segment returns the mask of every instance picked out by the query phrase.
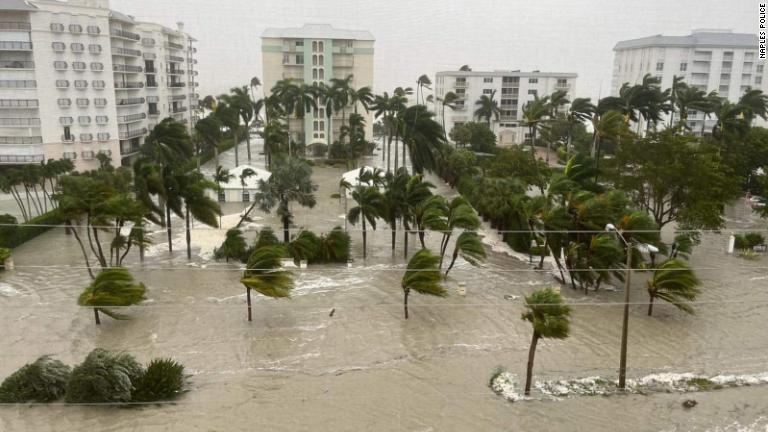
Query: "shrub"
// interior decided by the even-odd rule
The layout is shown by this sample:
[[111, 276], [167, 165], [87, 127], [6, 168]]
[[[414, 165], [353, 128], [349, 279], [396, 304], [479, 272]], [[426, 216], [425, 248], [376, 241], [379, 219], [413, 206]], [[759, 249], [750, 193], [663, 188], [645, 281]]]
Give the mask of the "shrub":
[[273, 230], [269, 227], [264, 227], [259, 233], [257, 240], [255, 244], [255, 248], [258, 248], [264, 246], [278, 245], [282, 243], [279, 240], [276, 236]]
[[60, 398], [64, 395], [68, 378], [71, 372], [71, 368], [60, 361], [53, 359], [49, 356], [42, 356], [32, 363], [25, 365], [4, 380], [0, 386], [0, 403], [52, 402]]
[[313, 261], [318, 253], [321, 240], [317, 235], [310, 231], [303, 231], [289, 243], [287, 250], [290, 256], [293, 257], [295, 262], [297, 263], [302, 260]]
[[[58, 211], [54, 210], [31, 219], [26, 223], [15, 226], [6, 226], [0, 229], [0, 247], [10, 248], [12, 249], [30, 240], [47, 231], [56, 225], [61, 225], [65, 222], [60, 216]], [[11, 223], [16, 223], [14, 217], [12, 222], [5, 215], [2, 219], [4, 224]]]
[[4, 270], [5, 268], [5, 261], [9, 259], [11, 256], [11, 249], [4, 248], [0, 247], [0, 270]]
[[219, 248], [214, 249], [214, 259], [220, 259], [224, 258], [227, 262], [231, 259], [235, 259], [243, 262], [247, 260], [248, 257], [247, 252], [247, 244], [241, 230], [234, 228], [227, 231], [225, 240]]
[[81, 364], [75, 367], [72, 372], [66, 388], [65, 401], [69, 403], [91, 403], [130, 402], [132, 398], [132, 392], [144, 372], [141, 365], [131, 355], [124, 353], [114, 353], [98, 348], [92, 351]]
[[322, 262], [345, 263], [349, 260], [351, 241], [349, 234], [340, 227], [337, 226], [330, 232], [324, 235], [320, 238], [319, 249], [317, 254], [311, 262]]
[[184, 366], [174, 360], [158, 358], [153, 360], [148, 364], [146, 369], [136, 382], [132, 400], [140, 402], [149, 402], [174, 399], [184, 392], [185, 383]]
[[744, 235], [744, 237], [749, 248], [756, 246], [765, 244], [765, 240], [764, 236], [759, 233], [754, 232], [748, 233]]

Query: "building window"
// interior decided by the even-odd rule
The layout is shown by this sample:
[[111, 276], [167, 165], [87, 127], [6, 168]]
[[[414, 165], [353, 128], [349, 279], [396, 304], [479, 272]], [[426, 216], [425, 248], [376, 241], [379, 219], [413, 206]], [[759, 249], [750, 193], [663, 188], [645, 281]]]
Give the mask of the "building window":
[[290, 64], [290, 55], [286, 54], [284, 54], [283, 60], [283, 64]]
[[88, 107], [89, 105], [89, 99], [85, 98], [78, 98], [76, 101], [77, 106], [80, 107]]
[[664, 63], [662, 62], [657, 62], [656, 65], [656, 71], [663, 71], [664, 67]]
[[687, 62], [681, 62], [680, 65], [680, 71], [683, 72], [687, 71]]
[[80, 89], [86, 89], [88, 86], [88, 82], [85, 80], [75, 80], [74, 83], [75, 88]]
[[755, 84], [762, 84], [762, 77], [760, 76], [756, 76], [755, 79]]
[[756, 67], [756, 72], [759, 73], [763, 73], [764, 67], [764, 65], [762, 64], [758, 64]]
[[732, 76], [728, 73], [722, 73], [720, 77], [721, 81], [730, 81], [731, 77]]
[[96, 116], [95, 119], [96, 123], [101, 125], [109, 123], [108, 122], [108, 117], [106, 116]]
[[62, 42], [52, 42], [52, 49], [57, 52], [61, 52], [65, 51], [66, 47], [66, 45]]
[[55, 84], [57, 88], [68, 88], [69, 86], [69, 81], [67, 80], [56, 80], [56, 82]]
[[226, 202], [226, 195], [224, 191], [219, 191], [218, 194], [218, 202], [222, 203]]
[[723, 61], [722, 64], [722, 70], [725, 71], [730, 71], [730, 70], [732, 67], [732, 62], [730, 61]]
[[84, 133], [80, 134], [80, 141], [83, 142], [89, 142], [93, 141], [93, 134], [89, 133]]
[[98, 44], [93, 44], [89, 45], [89, 52], [93, 54], [100, 54], [102, 51], [102, 46]]
[[157, 115], [159, 114], [158, 105], [157, 103], [148, 103], [149, 115]]
[[296, 48], [303, 47], [304, 45], [304, 41], [302, 40], [298, 40], [300, 41], [296, 41], [295, 44]]
[[66, 141], [72, 141], [73, 139], [73, 137], [71, 133], [71, 129], [70, 126], [64, 126], [63, 140]]
[[79, 53], [84, 51], [84, 45], [80, 43], [72, 43], [70, 46], [71, 50], [76, 53]]
[[319, 55], [319, 65], [322, 66], [324, 65], [324, 55]]
[[97, 134], [97, 139], [100, 141], [108, 141], [110, 138], [110, 134], [105, 132], [103, 132]]
[[82, 62], [73, 62], [72, 65], [73, 70], [84, 71], [87, 67], [86, 63]]
[[63, 61], [54, 61], [54, 68], [57, 70], [66, 70], [68, 66], [67, 62]]
[[529, 95], [537, 96], [537, 90], [533, 89], [529, 89], [528, 92]]
[[59, 120], [60, 124], [63, 125], [72, 125], [74, 121], [75, 120], [71, 117], [60, 117]]
[[323, 41], [319, 41], [318, 44], [318, 51], [320, 52], [324, 52], [324, 43]]
[[529, 78], [528, 82], [530, 83], [528, 84], [537, 84], [538, 82], [538, 78]]
[[324, 69], [319, 69], [319, 78], [320, 80], [324, 80]]
[[81, 125], [87, 125], [91, 124], [91, 117], [89, 116], [79, 116], [78, 119], [78, 123]]
[[296, 64], [299, 65], [303, 65], [304, 63], [304, 56], [302, 55], [296, 55], [295, 60], [296, 58]]
[[249, 191], [243, 191], [242, 196], [242, 202], [250, 202], [250, 195]]
[[100, 34], [100, 27], [95, 25], [91, 25], [87, 27], [87, 32], [92, 35], [96, 35]]
[[491, 95], [493, 94], [493, 90], [491, 89], [483, 89], [483, 94], [486, 95]]
[[65, 28], [64, 24], [58, 23], [51, 23], [50, 26], [51, 31], [56, 32], [63, 32]]
[[63, 152], [63, 158], [73, 160], [77, 158], [77, 153], [75, 152]]
[[105, 81], [101, 80], [93, 80], [92, 84], [94, 89], [104, 89], [105, 87]]
[[97, 62], [93, 62], [89, 64], [92, 71], [103, 71], [104, 67], [103, 63]]
[[94, 99], [94, 105], [97, 107], [105, 107], [107, 104], [107, 99], [103, 98], [98, 98]]
[[493, 78], [491, 77], [485, 77], [483, 82], [486, 83], [493, 83]]
[[67, 98], [59, 98], [57, 101], [58, 106], [63, 108], [70, 107], [71, 105], [71, 99]]
[[313, 41], [312, 44], [312, 48], [313, 52], [318, 52], [318, 45], [317, 41]]
[[77, 24], [70, 24], [69, 26], [69, 30], [71, 33], [75, 33], [77, 34], [82, 33], [82, 26]]
[[318, 62], [318, 57], [317, 55], [313, 55], [312, 58], [312, 62], [313, 66], [317, 66]]
[[733, 54], [735, 54], [731, 51], [727, 51], [723, 53], [723, 59], [726, 60], [732, 60], [733, 58]]

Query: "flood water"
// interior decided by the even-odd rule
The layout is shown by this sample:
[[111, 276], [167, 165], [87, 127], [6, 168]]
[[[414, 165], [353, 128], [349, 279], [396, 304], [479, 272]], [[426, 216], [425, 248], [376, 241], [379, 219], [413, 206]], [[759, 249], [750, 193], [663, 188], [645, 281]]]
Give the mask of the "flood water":
[[[0, 406], [0, 431], [452, 431], [544, 430], [549, 431], [768, 431], [768, 387], [746, 387], [694, 394], [661, 394], [508, 402], [489, 391], [488, 380], [498, 365], [524, 378], [531, 326], [520, 319], [523, 295], [554, 282], [549, 273], [533, 271], [529, 264], [502, 253], [492, 253], [481, 270], [460, 261], [447, 283], [453, 294], [445, 299], [411, 296], [409, 321], [403, 320], [401, 280], [404, 266], [402, 232], [397, 237], [397, 255], [391, 255], [389, 234], [383, 225], [369, 237], [369, 257], [363, 261], [360, 231], [353, 231], [353, 267], [328, 265], [296, 270], [296, 288], [291, 300], [255, 299], [252, 322], [248, 323], [238, 265], [209, 261], [210, 242], [223, 240], [223, 232], [199, 227], [193, 233], [193, 260], [188, 261], [183, 247], [184, 231], [175, 230], [174, 253], [169, 255], [162, 231], [154, 236], [155, 244], [142, 265], [134, 252], [127, 263], [136, 278], [148, 285], [148, 302], [127, 310], [131, 321], [104, 320], [95, 327], [91, 310], [76, 307], [76, 297], [90, 281], [75, 239], [57, 228], [14, 250], [16, 269], [0, 274], [0, 378], [46, 353], [74, 365], [95, 347], [128, 351], [144, 362], [153, 357], [173, 357], [188, 367], [191, 391], [173, 404], [128, 409], [80, 406]], [[729, 232], [706, 234], [691, 260], [704, 284], [695, 315], [687, 315], [660, 303], [649, 318], [643, 305], [632, 306], [629, 339], [629, 377], [662, 372], [693, 372], [706, 375], [768, 372], [768, 259], [751, 261], [725, 254]], [[572, 335], [564, 341], [540, 341], [534, 370], [537, 379], [601, 376], [614, 379], [617, 373], [622, 309], [623, 292], [606, 290], [586, 295], [564, 286], [562, 292], [573, 305]], [[314, 180], [320, 185], [316, 209], [295, 208], [296, 224], [320, 233], [343, 223], [344, 203], [334, 198], [342, 168], [315, 168]], [[742, 202], [728, 209], [728, 229], [766, 228]], [[647, 301], [642, 275], [634, 276], [633, 301]], [[258, 213], [254, 224], [279, 227], [275, 216]], [[466, 282], [466, 297], [453, 293], [457, 282]], [[230, 215], [242, 211], [242, 204], [229, 204], [224, 208]], [[699, 406], [686, 411], [680, 404], [693, 397]], [[434, 251], [440, 242], [434, 233], [427, 238]], [[442, 184], [437, 190], [447, 195], [454, 193]], [[411, 254], [418, 241], [410, 238]], [[252, 163], [263, 168], [263, 159]]]

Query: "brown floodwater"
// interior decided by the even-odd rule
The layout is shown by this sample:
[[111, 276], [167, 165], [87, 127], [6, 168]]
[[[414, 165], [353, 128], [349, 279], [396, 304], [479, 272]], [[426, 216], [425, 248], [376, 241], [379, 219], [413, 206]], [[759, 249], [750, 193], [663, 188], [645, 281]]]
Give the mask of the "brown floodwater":
[[[398, 234], [396, 257], [390, 250], [390, 236], [383, 223], [369, 238], [369, 258], [363, 261], [360, 231], [352, 231], [354, 260], [351, 267], [328, 265], [296, 270], [296, 289], [291, 300], [255, 299], [252, 322], [248, 323], [238, 265], [210, 262], [203, 239], [210, 242], [212, 232], [200, 226], [193, 233], [193, 259], [189, 262], [182, 247], [184, 231], [174, 230], [176, 250], [170, 255], [161, 230], [153, 236], [155, 244], [142, 265], [133, 252], [127, 264], [148, 289], [148, 302], [128, 309], [129, 322], [107, 319], [97, 328], [91, 310], [77, 307], [75, 298], [90, 281], [74, 238], [57, 228], [27, 243], [13, 252], [17, 269], [0, 274], [0, 378], [46, 353], [74, 365], [95, 347], [131, 352], [142, 362], [154, 357], [172, 357], [185, 364], [190, 376], [190, 391], [175, 403], [131, 409], [84, 406], [0, 406], [0, 431], [305, 431], [491, 431], [514, 430], [578, 431], [768, 431], [768, 386], [745, 387], [702, 393], [569, 398], [555, 401], [534, 393], [536, 400], [510, 403], [492, 393], [487, 382], [497, 365], [524, 377], [531, 328], [520, 318], [523, 308], [520, 297], [553, 282], [550, 273], [534, 272], [529, 264], [502, 253], [491, 253], [482, 270], [460, 261], [447, 283], [452, 295], [444, 299], [412, 295], [410, 320], [403, 320], [401, 280], [404, 267], [402, 233]], [[704, 284], [695, 315], [687, 315], [660, 303], [649, 318], [643, 305], [632, 305], [629, 340], [629, 376], [638, 378], [652, 373], [751, 374], [768, 372], [768, 259], [752, 261], [725, 254], [729, 231], [706, 235], [690, 260]], [[597, 375], [615, 379], [617, 372], [623, 292], [606, 290], [586, 295], [564, 286], [562, 292], [573, 305], [572, 336], [563, 341], [540, 341], [535, 366], [536, 379], [577, 378]], [[334, 198], [342, 168], [315, 168], [319, 205], [314, 209], [295, 208], [297, 225], [321, 232], [343, 223], [344, 203]], [[728, 209], [728, 229], [765, 228], [741, 201]], [[643, 275], [634, 276], [633, 301], [645, 302]], [[253, 226], [272, 225], [281, 235], [275, 216], [258, 213]], [[467, 296], [454, 294], [457, 283], [466, 283]], [[680, 404], [691, 397], [699, 404], [688, 411]], [[229, 215], [242, 211], [242, 204], [227, 204]], [[428, 235], [429, 246], [436, 250], [440, 238]], [[410, 238], [411, 254], [418, 242], [415, 236]], [[454, 194], [441, 184], [438, 193]]]

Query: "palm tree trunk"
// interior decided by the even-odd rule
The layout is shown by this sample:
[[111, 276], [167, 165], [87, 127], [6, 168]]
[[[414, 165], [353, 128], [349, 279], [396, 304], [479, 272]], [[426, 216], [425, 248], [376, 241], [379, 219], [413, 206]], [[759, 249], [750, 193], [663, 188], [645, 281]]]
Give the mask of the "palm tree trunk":
[[391, 172], [391, 148], [393, 137], [393, 135], [390, 130], [388, 134], [387, 153], [387, 172]]
[[186, 237], [187, 255], [189, 261], [191, 258], [191, 241], [190, 218], [190, 213], [188, 205], [185, 205], [185, 215], [186, 233]]
[[89, 274], [92, 279], [96, 279], [91, 268], [88, 256], [82, 241], [78, 233], [77, 232], [77, 228], [73, 228], [70, 221], [66, 221], [66, 224], [69, 229], [74, 235], [78, 243], [85, 260], [86, 267]]
[[251, 322], [252, 320], [252, 314], [251, 291], [249, 287], [246, 288], [247, 294], [247, 309], [248, 321]]
[[239, 142], [238, 141], [237, 132], [233, 130], [234, 151], [235, 157], [235, 166], [239, 166], [239, 159], [238, 146]]
[[529, 352], [527, 367], [526, 381], [525, 388], [524, 396], [529, 396], [532, 382], [532, 374], [534, 362], [535, 353], [539, 336], [539, 334], [535, 331], [534, 331], [530, 347]]
[[172, 253], [172, 230], [171, 215], [171, 211], [170, 207], [169, 207], [166, 202], [165, 208], [166, 212], [166, 226], [168, 242], [169, 252]]
[[363, 249], [364, 261], [367, 257], [367, 248], [366, 250], [367, 244], [367, 235], [365, 217], [363, 214], [362, 220], [362, 224], [363, 230], [362, 229], [363, 245]]
[[444, 234], [443, 243], [442, 245], [441, 243], [441, 256], [439, 268], [442, 268], [445, 253], [447, 249], [452, 233], [453, 232]]
[[396, 220], [392, 220], [391, 231], [391, 248], [394, 255], [396, 244], [396, 233], [397, 235], [396, 228]]
[[284, 238], [284, 243], [287, 245], [290, 241], [290, 229], [289, 220], [287, 217], [283, 217]]
[[10, 188], [10, 193], [19, 207], [23, 218], [24, 222], [28, 222], [29, 219], [26, 213], [23, 203], [20, 198], [21, 197], [18, 197], [13, 188]]
[[404, 258], [408, 259], [408, 242], [409, 226], [407, 222], [403, 221], [404, 235], [403, 234], [404, 252]]
[[404, 289], [404, 315], [405, 319], [409, 319], [408, 305], [409, 291], [411, 291], [408, 288]]
[[422, 248], [425, 248], [425, 227], [421, 226], [420, 225], [418, 234], [420, 242]]
[[94, 313], [95, 323], [96, 325], [100, 325], [101, 323], [100, 319], [99, 312], [98, 308], [93, 308]]
[[648, 312], [647, 311], [648, 316], [652, 316], [653, 309], [655, 297], [652, 295], [650, 295], [649, 303]]
[[249, 163], [251, 160], [251, 155], [250, 136], [250, 127], [247, 123], [246, 126], [246, 132], [245, 136], [246, 136], [247, 152], [247, 156]]
[[547, 255], [548, 247], [548, 239], [545, 234], [545, 241], [543, 246], [540, 251], [540, 261], [538, 267], [539, 270], [542, 270], [543, 268], [545, 257]]
[[219, 159], [219, 152], [218, 145], [217, 143], [214, 147], [214, 155], [215, 163], [217, 167], [220, 166]]
[[399, 141], [399, 129], [395, 134], [395, 142], [394, 144], [395, 148], [394, 167], [394, 171], [397, 171], [399, 163], [399, 149], [398, 145]]
[[451, 262], [445, 273], [446, 278], [449, 272], [453, 267], [458, 256], [458, 253], [459, 251], [457, 246], [454, 250]]

